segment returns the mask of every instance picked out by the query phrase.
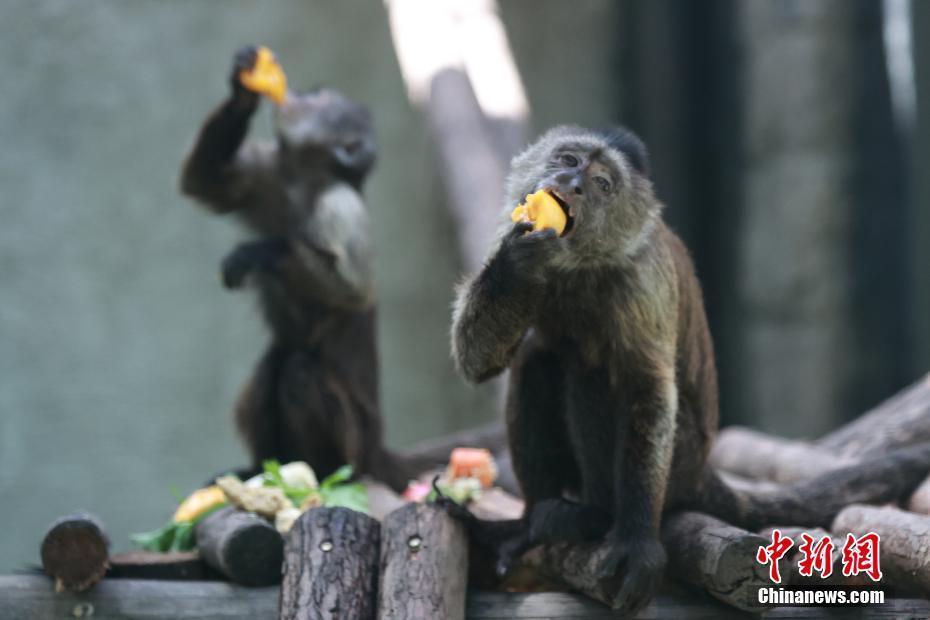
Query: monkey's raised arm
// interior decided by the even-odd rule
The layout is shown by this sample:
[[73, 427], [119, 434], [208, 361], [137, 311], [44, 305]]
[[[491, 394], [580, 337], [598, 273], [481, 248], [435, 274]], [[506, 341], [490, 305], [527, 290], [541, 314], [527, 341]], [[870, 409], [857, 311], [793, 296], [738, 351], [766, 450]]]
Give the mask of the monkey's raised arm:
[[459, 289], [454, 308], [452, 332], [452, 351], [455, 363], [468, 381], [479, 383], [499, 374], [509, 363], [516, 349], [535, 317], [535, 308], [543, 292], [541, 270], [556, 247], [555, 231], [551, 229], [526, 234], [532, 229], [532, 224], [520, 222], [502, 240], [499, 248], [477, 276], [466, 282]]
[[274, 167], [275, 151], [252, 145], [242, 148], [252, 115], [258, 107], [259, 95], [247, 89], [240, 83], [239, 73], [255, 64], [255, 48], [245, 48], [236, 53], [230, 78], [231, 95], [208, 116], [182, 168], [180, 183], [182, 192], [199, 200], [212, 210], [221, 213], [235, 210], [258, 200], [268, 184], [273, 181], [271, 172]]
[[361, 196], [347, 184], [337, 184], [322, 194], [319, 199], [313, 215], [293, 241], [293, 250], [298, 262], [301, 276], [309, 280], [308, 286], [330, 305], [354, 309], [368, 307], [374, 301], [374, 291], [371, 260], [370, 224], [367, 210]]

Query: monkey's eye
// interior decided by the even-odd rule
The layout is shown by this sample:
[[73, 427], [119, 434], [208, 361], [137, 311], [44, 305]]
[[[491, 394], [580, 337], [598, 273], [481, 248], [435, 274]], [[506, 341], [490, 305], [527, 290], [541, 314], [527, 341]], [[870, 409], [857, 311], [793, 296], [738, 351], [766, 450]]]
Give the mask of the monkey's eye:
[[361, 147], [361, 141], [357, 140], [352, 140], [347, 142], [343, 145], [343, 149], [347, 152], [346, 153], [351, 155], [358, 151]]
[[573, 168], [579, 166], [579, 161], [577, 157], [573, 155], [568, 153], [564, 153], [559, 158], [562, 163], [567, 166]]
[[601, 176], [596, 176], [592, 179], [599, 189], [605, 193], [609, 192], [611, 188], [611, 184], [608, 180]]

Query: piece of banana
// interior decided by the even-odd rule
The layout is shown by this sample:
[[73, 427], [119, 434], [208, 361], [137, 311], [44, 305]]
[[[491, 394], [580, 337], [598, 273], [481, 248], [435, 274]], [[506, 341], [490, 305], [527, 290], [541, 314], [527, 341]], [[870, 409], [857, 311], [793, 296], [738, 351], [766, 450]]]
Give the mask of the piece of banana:
[[266, 96], [277, 104], [281, 104], [284, 100], [287, 92], [287, 80], [286, 76], [271, 50], [263, 46], [258, 48], [255, 65], [252, 69], [240, 72], [239, 77], [242, 84], [247, 88], [255, 92]]
[[511, 220], [515, 222], [522, 221], [534, 223], [533, 231], [537, 231], [547, 228], [551, 228], [561, 235], [567, 224], [567, 216], [555, 198], [547, 190], [540, 190], [525, 197], [524, 202], [515, 208], [511, 215]]

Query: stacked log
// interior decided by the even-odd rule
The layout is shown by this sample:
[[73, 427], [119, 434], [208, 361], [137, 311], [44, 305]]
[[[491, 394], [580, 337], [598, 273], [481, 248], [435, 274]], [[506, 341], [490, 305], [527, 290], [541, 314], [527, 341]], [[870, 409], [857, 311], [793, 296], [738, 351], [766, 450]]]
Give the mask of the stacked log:
[[450, 620], [464, 620], [466, 583], [468, 572], [467, 538], [463, 526], [436, 505], [411, 503], [393, 512], [384, 520], [380, 562], [381, 573], [379, 594], [378, 617], [384, 620], [404, 620], [408, 618], [442, 618]]
[[56, 520], [49, 528], [43, 539], [40, 549], [40, 556], [45, 573], [54, 579], [56, 591], [68, 590], [78, 592], [87, 590], [103, 578], [109, 566], [109, 539], [100, 520], [94, 516], [87, 513], [75, 513]]
[[284, 572], [279, 602], [279, 619], [373, 618], [375, 613], [380, 537], [380, 526], [378, 522], [364, 514], [345, 508], [319, 508], [309, 509], [298, 518], [286, 536]]
[[272, 585], [280, 581], [283, 552], [283, 540], [278, 531], [265, 519], [253, 513], [245, 512], [228, 506], [210, 514], [196, 525], [197, 545], [201, 555], [208, 565], [237, 584], [256, 587]]

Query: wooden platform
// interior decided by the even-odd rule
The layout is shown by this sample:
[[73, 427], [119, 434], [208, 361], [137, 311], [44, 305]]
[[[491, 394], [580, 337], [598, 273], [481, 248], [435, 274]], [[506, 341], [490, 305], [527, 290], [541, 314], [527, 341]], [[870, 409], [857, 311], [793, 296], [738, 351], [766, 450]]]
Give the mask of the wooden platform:
[[[50, 579], [37, 575], [0, 576], [0, 618], [21, 620], [66, 618], [123, 619], [127, 618], [162, 619], [277, 619], [278, 587], [244, 588], [221, 582], [197, 582], [107, 579], [86, 594], [54, 593]], [[558, 593], [512, 594], [475, 591], [468, 593], [466, 618], [477, 620], [513, 620], [555, 618], [610, 618], [614, 615], [603, 606], [580, 596]], [[919, 599], [895, 599], [880, 607], [864, 608], [780, 608], [766, 614], [765, 618], [930, 618], [930, 601]], [[751, 618], [755, 616], [739, 612], [708, 599], [660, 596], [638, 617], [645, 619], [681, 618], [686, 619], [706, 619]]]

